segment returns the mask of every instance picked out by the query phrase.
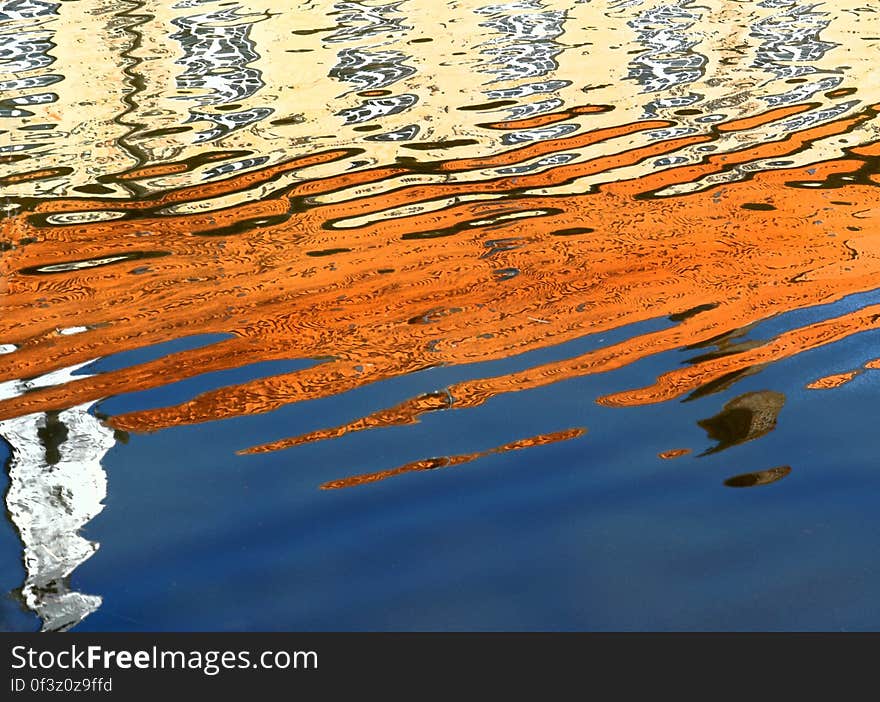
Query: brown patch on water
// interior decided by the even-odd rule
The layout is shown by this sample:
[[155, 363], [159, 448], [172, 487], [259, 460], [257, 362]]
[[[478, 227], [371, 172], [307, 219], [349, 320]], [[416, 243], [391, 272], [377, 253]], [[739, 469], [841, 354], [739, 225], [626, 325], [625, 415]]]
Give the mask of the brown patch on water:
[[675, 449], [659, 452], [658, 457], [665, 460], [669, 460], [677, 458], [682, 457], [691, 453], [691, 449], [685, 448]]

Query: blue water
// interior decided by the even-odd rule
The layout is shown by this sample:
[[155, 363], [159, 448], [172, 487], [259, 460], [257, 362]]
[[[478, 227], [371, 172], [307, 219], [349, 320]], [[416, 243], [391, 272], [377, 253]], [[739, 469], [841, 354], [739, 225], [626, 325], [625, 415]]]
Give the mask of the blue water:
[[[475, 409], [429, 413], [416, 425], [367, 431], [273, 453], [237, 456], [237, 449], [339, 423], [467, 376], [514, 370], [522, 364], [516, 357], [485, 367], [434, 368], [330, 398], [287, 406], [273, 413], [136, 435], [103, 458], [109, 485], [104, 509], [82, 532], [101, 549], [72, 574], [74, 589], [103, 596], [103, 605], [76, 630], [673, 630], [872, 629], [880, 625], [880, 607], [873, 595], [880, 583], [875, 496], [880, 477], [872, 458], [877, 435], [871, 410], [877, 381], [870, 372], [833, 391], [804, 391], [804, 380], [866, 361], [880, 336], [866, 333], [780, 362], [722, 392], [682, 403], [626, 408], [601, 407], [592, 399], [620, 388], [641, 386], [692, 352], [672, 351], [622, 369], [495, 398]], [[733, 396], [770, 389], [787, 396], [776, 429], [758, 440], [698, 458], [713, 443], [695, 422], [716, 414]], [[482, 458], [464, 465], [405, 475], [345, 490], [318, 491], [320, 483], [428, 457], [484, 450], [527, 435], [581, 426], [589, 430], [578, 439]], [[726, 477], [786, 464], [793, 469], [782, 481], [746, 490], [723, 486]], [[2, 605], [3, 626], [37, 628], [37, 619], [10, 601]], [[14, 564], [21, 545], [7, 524], [0, 529], [0, 559]], [[131, 395], [106, 400], [98, 411], [132, 409]], [[23, 579], [22, 569], [3, 571], [3, 590], [13, 590]], [[657, 453], [684, 446], [694, 451], [676, 460], [658, 459]], [[586, 350], [583, 341], [554, 351], [564, 357]]]

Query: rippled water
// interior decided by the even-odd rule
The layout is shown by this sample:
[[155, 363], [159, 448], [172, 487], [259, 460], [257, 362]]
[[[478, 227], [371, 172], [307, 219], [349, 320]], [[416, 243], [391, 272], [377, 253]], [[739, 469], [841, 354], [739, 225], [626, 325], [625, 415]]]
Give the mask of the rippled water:
[[798, 0], [450, 1], [228, 2], [213, 0], [0, 0], [0, 457], [7, 456], [6, 523], [0, 530], [0, 627], [13, 630], [612, 629], [880, 629], [875, 406], [880, 334], [880, 8], [864, 0], [817, 3]]

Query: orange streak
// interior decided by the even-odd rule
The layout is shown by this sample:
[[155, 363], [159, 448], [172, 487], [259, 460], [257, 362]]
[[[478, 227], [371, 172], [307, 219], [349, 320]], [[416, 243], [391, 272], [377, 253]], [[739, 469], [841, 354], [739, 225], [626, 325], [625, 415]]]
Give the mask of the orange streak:
[[802, 113], [816, 106], [816, 102], [807, 104], [795, 105], [772, 109], [757, 115], [745, 118], [733, 120], [717, 125], [716, 129], [721, 132], [725, 132], [744, 131], [756, 128], [787, 117]]
[[[840, 183], [839, 176], [870, 167], [876, 144], [850, 150], [849, 156], [797, 168], [759, 173], [743, 180], [680, 196], [655, 198], [643, 195], [762, 158], [804, 151], [813, 141], [841, 134], [876, 115], [870, 110], [737, 152], [710, 156], [704, 162], [608, 183], [591, 192], [554, 195], [523, 194], [523, 188], [545, 188], [613, 170], [716, 138], [711, 133], [615, 149], [612, 139], [669, 124], [646, 121], [531, 145], [489, 157], [457, 159], [425, 166], [430, 173], [457, 173], [455, 181], [400, 185], [387, 193], [374, 190], [384, 179], [416, 174], [419, 165], [389, 165], [307, 180], [278, 190], [266, 199], [193, 214], [157, 214], [161, 206], [241, 193], [292, 171], [341, 159], [348, 151], [323, 152], [213, 183], [133, 201], [70, 198], [38, 202], [0, 221], [2, 304], [0, 340], [19, 348], [0, 357], [0, 381], [35, 377], [70, 365], [191, 334], [228, 333], [237, 338], [119, 371], [85, 378], [0, 401], [0, 418], [64, 407], [129, 391], [156, 387], [202, 373], [283, 358], [330, 358], [311, 369], [215, 389], [174, 405], [114, 417], [113, 425], [138, 432], [269, 411], [289, 403], [324, 397], [440, 364], [465, 364], [500, 359], [652, 319], [671, 318], [667, 327], [569, 358], [493, 378], [474, 378], [342, 425], [244, 450], [254, 454], [376, 427], [412, 423], [425, 412], [476, 406], [495, 396], [609, 370], [789, 311], [822, 304], [877, 287], [880, 249], [869, 229], [880, 208], [878, 189], [866, 183]], [[795, 330], [765, 344], [736, 350], [663, 375], [653, 387], [609, 395], [606, 404], [634, 404], [667, 400], [721, 378], [876, 326], [868, 311]], [[470, 179], [466, 169], [518, 162], [580, 144], [608, 142], [608, 154], [522, 176]], [[127, 211], [122, 219], [50, 226], [43, 215], [91, 209]], [[725, 125], [748, 129], [810, 108], [798, 105]], [[447, 203], [437, 210], [391, 210], [465, 195], [490, 196], [480, 200]], [[333, 192], [336, 202], [317, 204], [307, 196]], [[60, 331], [75, 324], [89, 327], [84, 333], [67, 336]], [[73, 262], [96, 264], [64, 271]]]
[[806, 387], [809, 389], [832, 389], [837, 388], [847, 383], [861, 373], [857, 370], [836, 374], [826, 376], [810, 383]]
[[569, 440], [583, 436], [587, 431], [582, 428], [577, 428], [537, 436], [512, 442], [486, 451], [421, 460], [406, 464], [397, 468], [373, 473], [359, 475], [327, 482], [319, 487], [324, 490], [352, 487], [381, 481], [393, 477], [411, 472], [417, 472], [462, 465], [487, 456]]

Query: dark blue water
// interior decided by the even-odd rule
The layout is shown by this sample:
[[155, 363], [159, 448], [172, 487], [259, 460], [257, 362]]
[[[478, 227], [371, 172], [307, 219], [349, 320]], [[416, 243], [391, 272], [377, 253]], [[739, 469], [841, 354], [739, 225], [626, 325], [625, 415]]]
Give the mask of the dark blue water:
[[[673, 630], [872, 629], [880, 625], [880, 608], [872, 594], [880, 583], [876, 546], [875, 499], [880, 477], [872, 458], [877, 439], [871, 410], [877, 381], [868, 373], [833, 391], [804, 391], [802, 379], [868, 360], [880, 336], [869, 332], [774, 364], [771, 372], [746, 377], [729, 390], [682, 403], [621, 409], [598, 406], [592, 399], [617, 389], [642, 385], [689, 353], [678, 351], [619, 370], [494, 399], [475, 409], [428, 414], [417, 425], [368, 431], [274, 453], [238, 456], [233, 452], [256, 443], [339, 423], [468, 375], [485, 376], [487, 368], [438, 368], [362, 388], [339, 397], [292, 405], [263, 416], [228, 420], [135, 436], [113, 447], [103, 461], [109, 481], [105, 508], [82, 532], [101, 549], [73, 573], [72, 588], [104, 597], [101, 607], [78, 626], [78, 630]], [[781, 392], [786, 399], [775, 430], [759, 439], [700, 457], [713, 443], [696, 421], [715, 415], [733, 397], [761, 389]], [[317, 490], [324, 481], [433, 456], [481, 451], [526, 435], [579, 426], [589, 428], [583, 437], [429, 472], [417, 472], [346, 490]], [[722, 485], [730, 476], [780, 465], [793, 467], [780, 482], [745, 490]], [[8, 524], [0, 532], [0, 558], [14, 564], [21, 545]], [[3, 626], [37, 628], [36, 618], [7, 602]], [[140, 406], [135, 395], [104, 400], [97, 409], [109, 413]], [[3, 571], [3, 590], [13, 590], [23, 578], [23, 569]], [[657, 453], [684, 446], [694, 452], [674, 460], [659, 459]], [[516, 370], [517, 358], [494, 364], [493, 372]]]

